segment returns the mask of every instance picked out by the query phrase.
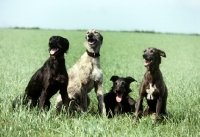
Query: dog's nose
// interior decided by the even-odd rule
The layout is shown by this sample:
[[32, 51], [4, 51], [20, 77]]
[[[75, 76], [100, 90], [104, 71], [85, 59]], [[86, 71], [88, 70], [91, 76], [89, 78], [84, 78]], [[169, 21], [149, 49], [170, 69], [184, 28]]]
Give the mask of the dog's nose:
[[145, 54], [143, 54], [143, 58], [147, 58], [147, 55]]
[[116, 93], [120, 94], [122, 92], [121, 89], [116, 89]]
[[94, 35], [91, 33], [87, 36], [90, 38]]
[[116, 90], [116, 93], [120, 93], [120, 90]]

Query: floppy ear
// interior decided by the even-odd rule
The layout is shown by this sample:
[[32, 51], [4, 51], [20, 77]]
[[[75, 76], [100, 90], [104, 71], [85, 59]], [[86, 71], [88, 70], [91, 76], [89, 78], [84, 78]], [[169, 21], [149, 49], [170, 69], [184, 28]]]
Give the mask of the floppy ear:
[[100, 33], [100, 39], [102, 42], [103, 44], [103, 37]]
[[165, 57], [166, 57], [166, 55], [164, 51], [160, 50], [158, 50], [160, 55], [160, 56]]
[[120, 77], [116, 76], [112, 76], [110, 79], [110, 81], [114, 82]]
[[136, 81], [137, 82], [135, 79], [129, 76], [125, 78], [128, 83], [130, 84], [132, 82]]
[[69, 42], [65, 37], [63, 42], [65, 46], [65, 52], [66, 54], [69, 48]]

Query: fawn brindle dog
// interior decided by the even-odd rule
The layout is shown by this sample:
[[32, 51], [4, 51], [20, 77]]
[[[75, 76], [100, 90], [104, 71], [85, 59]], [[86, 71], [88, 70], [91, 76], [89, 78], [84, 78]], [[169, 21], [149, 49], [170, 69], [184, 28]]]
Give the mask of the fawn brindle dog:
[[[134, 120], [135, 122], [139, 116], [140, 118], [143, 114], [144, 116], [148, 115], [152, 115], [152, 118], [154, 122], [158, 122], [156, 121], [160, 118], [158, 117], [161, 113], [162, 116], [166, 116], [167, 115], [166, 106], [168, 93], [167, 88], [163, 79], [162, 73], [161, 72], [159, 68], [159, 66], [161, 63], [161, 56], [164, 57], [166, 57], [166, 55], [164, 51], [154, 48], [146, 48], [148, 49], [144, 50], [143, 58], [145, 59], [144, 65], [146, 68], [146, 73], [145, 73], [139, 89], [139, 98], [138, 100], [134, 118]], [[143, 110], [143, 105], [142, 107], [143, 99], [145, 97], [147, 101], [147, 105], [148, 105], [144, 112], [142, 112]]]
[[[103, 99], [103, 91], [102, 87], [103, 77], [103, 73], [101, 69], [100, 62], [100, 49], [103, 42], [103, 36], [98, 31], [94, 30], [88, 30], [86, 34], [85, 39], [85, 43], [86, 51], [74, 65], [70, 68], [68, 72], [69, 76], [69, 81], [68, 85], [67, 90], [70, 100], [70, 107], [69, 105], [70, 110], [81, 111], [86, 112], [90, 103], [90, 99], [88, 95], [89, 91], [90, 92], [93, 88], [95, 92], [97, 97], [98, 102], [98, 106], [100, 114], [105, 114], [105, 107]], [[56, 100], [56, 108], [58, 112], [61, 110], [62, 104], [62, 100], [60, 96], [58, 96]]]

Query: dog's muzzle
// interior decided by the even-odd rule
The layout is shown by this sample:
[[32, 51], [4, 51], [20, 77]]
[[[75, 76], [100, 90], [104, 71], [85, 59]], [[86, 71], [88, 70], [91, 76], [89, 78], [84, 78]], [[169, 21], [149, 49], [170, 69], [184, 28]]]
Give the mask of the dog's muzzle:
[[145, 58], [144, 66], [147, 67], [152, 63], [153, 59], [151, 59], [148, 55], [144, 54], [143, 55], [144, 60]]
[[49, 50], [50, 55], [53, 55], [60, 49], [56, 48], [50, 48], [50, 52]]
[[90, 33], [89, 35], [88, 33], [87, 40], [90, 45], [94, 44], [98, 41], [97, 40], [93, 33]]

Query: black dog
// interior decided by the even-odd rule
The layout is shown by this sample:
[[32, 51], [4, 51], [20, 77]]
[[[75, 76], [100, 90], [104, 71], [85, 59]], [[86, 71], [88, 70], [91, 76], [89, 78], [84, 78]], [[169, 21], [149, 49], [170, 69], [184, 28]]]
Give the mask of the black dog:
[[108, 117], [108, 118], [112, 118], [115, 114], [126, 113], [135, 111], [135, 107], [136, 101], [132, 98], [129, 95], [129, 94], [132, 90], [130, 88], [130, 83], [136, 81], [136, 80], [131, 77], [127, 77], [125, 78], [116, 76], [112, 76], [110, 80], [113, 82], [113, 85], [109, 93], [104, 94], [104, 101], [106, 109], [106, 113]]
[[[134, 117], [134, 121], [138, 120], [137, 119], [137, 117], [141, 117], [142, 115], [146, 116], [147, 115], [152, 115], [153, 122], [155, 122], [158, 120], [158, 116], [161, 114], [166, 116], [167, 114], [168, 116], [166, 109], [167, 99], [168, 93], [167, 88], [163, 79], [162, 73], [161, 72], [159, 68], [159, 66], [161, 63], [161, 56], [164, 57], [166, 57], [166, 55], [164, 51], [154, 48], [147, 48], [144, 52], [143, 57], [145, 60], [145, 61], [144, 65], [147, 69], [140, 86], [139, 93], [139, 98], [137, 103], [136, 112], [136, 116]], [[143, 99], [145, 97], [147, 101], [147, 105], [148, 105], [144, 112], [142, 112], [143, 110], [143, 105], [142, 107]]]
[[66, 107], [68, 107], [68, 95], [66, 89], [67, 91], [68, 80], [68, 76], [65, 65], [64, 53], [68, 52], [69, 47], [69, 43], [67, 39], [59, 36], [52, 36], [49, 40], [49, 50], [50, 56], [49, 58], [40, 69], [36, 71], [36, 72], [31, 78], [25, 90], [25, 94], [22, 95], [22, 97], [18, 97], [14, 100], [13, 105], [14, 109], [15, 108], [17, 103], [19, 103], [19, 98], [20, 98], [24, 99], [22, 101], [23, 105], [27, 105], [30, 100], [30, 106], [31, 108], [36, 106], [37, 104], [40, 110], [41, 109], [45, 108], [49, 109], [50, 107], [50, 103], [49, 99], [60, 90], [60, 93], [62, 97], [62, 100]]

